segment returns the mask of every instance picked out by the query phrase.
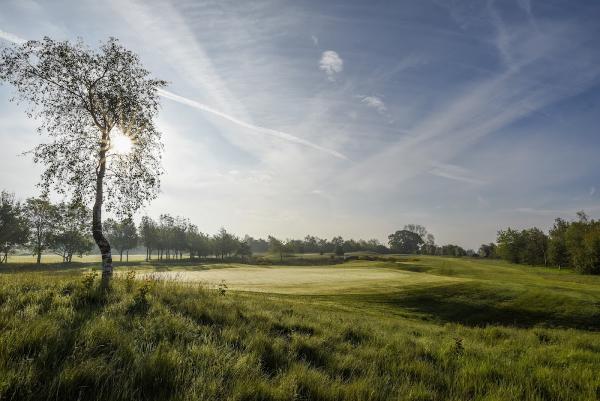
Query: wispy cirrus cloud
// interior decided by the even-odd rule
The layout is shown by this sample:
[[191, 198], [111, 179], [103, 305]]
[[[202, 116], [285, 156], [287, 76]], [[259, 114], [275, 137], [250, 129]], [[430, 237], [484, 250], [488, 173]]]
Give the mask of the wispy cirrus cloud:
[[335, 150], [329, 149], [314, 143], [285, 132], [280, 131], [258, 126], [239, 119], [206, 105], [185, 97], [177, 95], [168, 91], [160, 89], [159, 92], [160, 96], [214, 115], [231, 122], [241, 127], [257, 132], [272, 136], [285, 141], [301, 145], [326, 153], [340, 159], [347, 160], [348, 158], [343, 154]]
[[327, 50], [322, 53], [321, 58], [319, 62], [319, 68], [324, 71], [327, 75], [329, 80], [335, 80], [335, 76], [343, 71], [344, 66], [344, 62], [337, 52], [331, 50]]
[[26, 42], [27, 40], [22, 38], [17, 35], [11, 33], [0, 29], [0, 39], [13, 43], [17, 44], [21, 44]]
[[[599, 61], [600, 55], [589, 53], [577, 25], [561, 24], [547, 27], [543, 35], [522, 27], [513, 31], [514, 37], [507, 43], [506, 53], [511, 55], [505, 61], [510, 64], [505, 70], [475, 82], [449, 96], [446, 104], [431, 112], [415, 124], [408, 135], [404, 135], [395, 143], [365, 159], [347, 172], [347, 178], [356, 187], [364, 189], [389, 185], [390, 182], [399, 183], [423, 173], [428, 173], [452, 179], [460, 179], [456, 171], [440, 170], [438, 166], [448, 164], [461, 153], [482, 139], [555, 102], [585, 91], [600, 81], [600, 72], [592, 66]], [[373, 171], [373, 175], [364, 172]], [[496, 44], [500, 49], [502, 43]]]
[[479, 185], [485, 184], [485, 181], [474, 176], [471, 171], [462, 167], [450, 164], [442, 163], [437, 163], [429, 172], [430, 174], [441, 177], [456, 181]]
[[387, 107], [383, 100], [379, 97], [375, 96], [366, 96], [362, 97], [361, 102], [365, 104], [367, 107], [375, 109], [378, 113], [382, 114], [386, 112], [387, 111]]
[[137, 0], [111, 0], [115, 12], [137, 30], [140, 36], [148, 45], [153, 47], [164, 56], [164, 62], [168, 63], [179, 75], [178, 79], [183, 79], [202, 94], [207, 101], [223, 112], [247, 120], [251, 119], [244, 106], [229, 89], [207, 52], [184, 17], [169, 2], [145, 2]]

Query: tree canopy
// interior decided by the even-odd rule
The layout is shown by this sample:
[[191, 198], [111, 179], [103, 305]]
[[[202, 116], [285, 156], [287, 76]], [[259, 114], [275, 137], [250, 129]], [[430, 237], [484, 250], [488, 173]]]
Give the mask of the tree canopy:
[[[46, 37], [40, 41], [28, 41], [21, 45], [3, 49], [0, 58], [0, 79], [13, 85], [17, 92], [16, 100], [27, 104], [27, 115], [40, 122], [39, 131], [47, 133], [51, 141], [40, 144], [31, 151], [35, 162], [45, 165], [40, 184], [45, 193], [53, 189], [79, 203], [93, 204], [92, 229], [93, 237], [101, 251], [103, 262], [103, 277], [107, 279], [112, 273], [111, 248], [102, 231], [102, 209], [114, 210], [117, 214], [130, 214], [155, 197], [159, 188], [159, 178], [162, 173], [161, 162], [162, 146], [159, 133], [152, 122], [159, 108], [158, 89], [166, 85], [165, 81], [154, 79], [142, 65], [137, 55], [126, 49], [115, 38], [110, 38], [97, 49], [91, 49], [82, 42], [56, 41]], [[115, 151], [110, 140], [117, 135], [125, 136], [132, 144], [130, 151], [124, 154]]]
[[403, 229], [404, 230], [399, 230], [392, 234], [388, 235], [388, 242], [390, 247], [394, 252], [403, 253], [417, 253], [420, 249], [420, 247], [425, 243], [419, 234], [409, 230]]

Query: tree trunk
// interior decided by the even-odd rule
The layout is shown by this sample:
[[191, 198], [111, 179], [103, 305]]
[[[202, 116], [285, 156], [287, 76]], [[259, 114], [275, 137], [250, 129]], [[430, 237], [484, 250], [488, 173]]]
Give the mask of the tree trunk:
[[123, 250], [121, 250], [120, 253], [120, 262], [122, 262]]
[[104, 288], [107, 288], [113, 273], [112, 257], [110, 244], [103, 234], [102, 225], [102, 214], [103, 192], [103, 181], [106, 169], [106, 152], [108, 149], [108, 139], [106, 134], [103, 135], [100, 152], [99, 153], [99, 163], [96, 180], [96, 193], [95, 202], [93, 208], [92, 231], [94, 240], [101, 252], [102, 262], [102, 283]]
[[128, 262], [128, 249], [126, 252], [126, 262]]
[[41, 250], [42, 249], [38, 250], [37, 255], [37, 259], [36, 263], [39, 264], [41, 263]]

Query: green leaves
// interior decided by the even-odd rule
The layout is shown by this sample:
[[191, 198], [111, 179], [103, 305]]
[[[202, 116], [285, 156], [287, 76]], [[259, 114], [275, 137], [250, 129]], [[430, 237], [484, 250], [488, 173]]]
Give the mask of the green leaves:
[[[58, 193], [89, 204], [95, 200], [97, 180], [102, 166], [106, 168], [103, 199], [105, 207], [123, 215], [130, 214], [157, 195], [160, 184], [162, 146], [159, 133], [152, 122], [159, 108], [158, 89], [166, 85], [165, 81], [154, 79], [141, 64], [137, 55], [121, 46], [116, 38], [110, 38], [97, 49], [91, 49], [82, 42], [56, 41], [46, 37], [40, 41], [30, 41], [20, 46], [4, 49], [0, 56], [0, 79], [14, 86], [17, 93], [16, 99], [28, 104], [27, 114], [40, 122], [40, 131], [45, 132], [52, 140], [37, 146], [31, 151], [34, 161], [45, 166], [40, 185], [44, 191], [54, 190]], [[116, 128], [120, 128], [134, 143], [133, 151], [125, 155], [112, 154], [110, 150], [104, 155], [101, 151]]]

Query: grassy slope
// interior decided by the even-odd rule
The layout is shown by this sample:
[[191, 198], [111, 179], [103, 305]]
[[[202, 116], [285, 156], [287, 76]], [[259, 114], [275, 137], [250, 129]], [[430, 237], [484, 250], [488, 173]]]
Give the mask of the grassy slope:
[[360, 262], [365, 269], [373, 268], [446, 277], [455, 281], [425, 281], [379, 288], [374, 292], [341, 290], [339, 295], [321, 293], [309, 296], [300, 295], [306, 284], [286, 286], [287, 294], [220, 291], [174, 283], [150, 283], [150, 292], [143, 296], [146, 283], [118, 279], [108, 297], [82, 283], [78, 268], [54, 274], [43, 273], [0, 274], [0, 399], [256, 399], [373, 400], [394, 399], [423, 400], [451, 399], [522, 400], [594, 400], [600, 398], [600, 327], [600, 278], [577, 276], [568, 272], [462, 259], [422, 258], [401, 263]]

